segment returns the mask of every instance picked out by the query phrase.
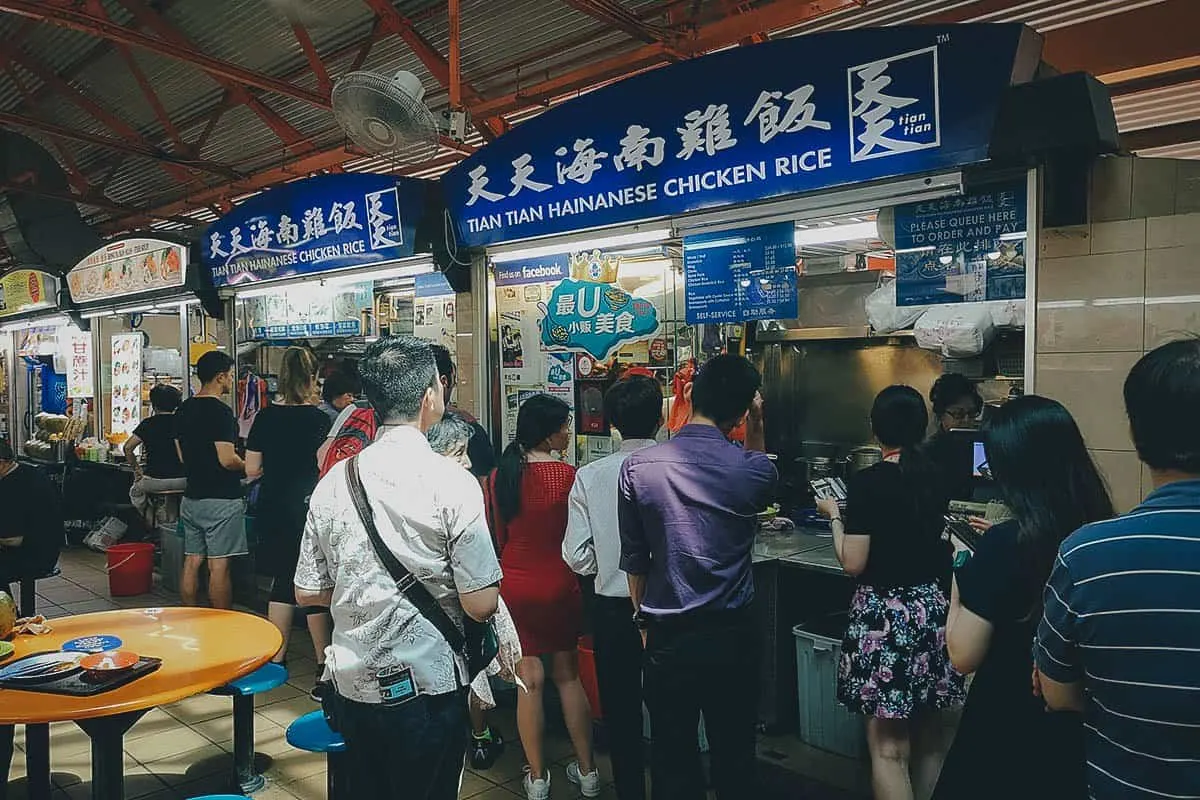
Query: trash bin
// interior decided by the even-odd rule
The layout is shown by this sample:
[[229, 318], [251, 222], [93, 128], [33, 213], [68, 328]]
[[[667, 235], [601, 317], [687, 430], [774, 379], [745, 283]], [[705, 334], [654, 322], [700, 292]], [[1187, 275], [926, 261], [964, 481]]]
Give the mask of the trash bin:
[[794, 626], [793, 631], [796, 645], [799, 710], [799, 738], [809, 745], [851, 758], [861, 759], [867, 756], [864, 719], [860, 716], [851, 713], [837, 702], [837, 678], [841, 652], [841, 633], [845, 627], [845, 614], [840, 614], [810, 623]]

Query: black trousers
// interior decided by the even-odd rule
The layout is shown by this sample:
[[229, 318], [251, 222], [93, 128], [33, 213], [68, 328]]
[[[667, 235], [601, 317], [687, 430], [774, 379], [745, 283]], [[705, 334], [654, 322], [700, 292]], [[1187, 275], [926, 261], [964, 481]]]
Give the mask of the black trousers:
[[760, 637], [749, 609], [691, 615], [686, 618], [654, 622], [649, 626], [645, 664], [645, 691], [651, 722], [652, 758], [652, 791], [654, 800], [703, 800], [705, 793], [697, 745], [697, 732], [702, 712], [711, 756], [712, 780], [719, 800], [739, 800], [756, 796], [755, 771], [759, 692]]
[[596, 595], [593, 600], [593, 637], [598, 687], [609, 744], [616, 793], [619, 800], [645, 800], [645, 763], [643, 731], [642, 646], [640, 634], [632, 620], [633, 608], [628, 598], [613, 598]]
[[467, 747], [469, 727], [466, 692], [461, 691], [435, 696], [422, 695], [402, 705], [392, 707], [354, 702], [338, 696], [331, 698], [336, 727], [345, 739], [346, 779], [349, 797], [379, 800], [456, 800]]

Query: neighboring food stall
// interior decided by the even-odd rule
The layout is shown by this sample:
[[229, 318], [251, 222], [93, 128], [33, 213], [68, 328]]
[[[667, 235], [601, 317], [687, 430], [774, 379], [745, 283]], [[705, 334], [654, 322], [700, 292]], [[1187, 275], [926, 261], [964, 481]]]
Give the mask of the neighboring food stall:
[[353, 375], [365, 344], [381, 335], [401, 333], [420, 335], [453, 344], [456, 320], [454, 295], [442, 276], [435, 273], [423, 219], [441, 224], [441, 216], [427, 217], [426, 210], [436, 197], [436, 186], [424, 181], [369, 174], [323, 175], [286, 184], [251, 198], [209, 227], [202, 238], [202, 256], [213, 285], [234, 302], [234, 325], [239, 381], [237, 409], [244, 437], [256, 412], [274, 394], [281, 354], [289, 344], [310, 346], [323, 362], [322, 375], [339, 369]]
[[[0, 347], [3, 351], [0, 367], [4, 373], [0, 385], [0, 436], [10, 439], [20, 454], [49, 463], [62, 463], [71, 440], [63, 438], [68, 432], [77, 438], [91, 431], [93, 418], [91, 377], [94, 366], [90, 334], [81, 328], [79, 317], [69, 317], [69, 301], [60, 291], [57, 277], [34, 270], [17, 270], [0, 277]], [[67, 418], [73, 420], [68, 431]]]
[[[599, 402], [608, 383], [632, 366], [648, 368], [673, 396], [685, 382], [689, 366], [720, 352], [746, 353], [764, 373], [768, 444], [783, 478], [778, 504], [803, 528], [811, 510], [810, 467], [870, 463], [868, 410], [876, 392], [892, 383], [909, 383], [925, 393], [943, 371], [967, 373], [995, 403], [1031, 387], [1030, 304], [1042, 197], [1038, 147], [1021, 143], [1022, 130], [1000, 126], [1002, 102], [1039, 72], [1041, 39], [1021, 24], [874, 28], [815, 34], [741, 47], [647, 71], [553, 107], [478, 151], [442, 178], [458, 246], [474, 250], [472, 282], [487, 287], [493, 413], [509, 439], [518, 403], [534, 391], [558, 394], [574, 404], [577, 439], [569, 458], [581, 463], [613, 450]], [[852, 586], [839, 572], [827, 541], [800, 533], [762, 539], [756, 570], [768, 644], [762, 714], [768, 724], [791, 725], [796, 711], [792, 625], [845, 606]], [[805, 573], [804, 581], [776, 580], [786, 556]], [[1001, 134], [1014, 158], [992, 157]]]
[[152, 413], [148, 393], [159, 382], [176, 386], [186, 397], [192, 389], [189, 368], [199, 352], [219, 346], [228, 347], [228, 337], [215, 294], [207, 289], [202, 271], [194, 269], [191, 245], [183, 239], [130, 236], [112, 240], [82, 259], [65, 277], [73, 307], [91, 330], [86, 339], [90, 352], [85, 372], [81, 357], [71, 375], [70, 392], [89, 397], [89, 425], [86, 436], [75, 445], [65, 479], [74, 517], [85, 521], [113, 517], [121, 520], [120, 531], [137, 518], [129, 509], [129, 488], [134, 476], [123, 455], [123, 445], [138, 424]]
[[145, 417], [150, 416], [149, 391], [160, 382], [176, 386], [186, 397], [193, 389], [189, 368], [199, 354], [215, 347], [230, 347], [222, 310], [208, 286], [203, 271], [194, 268], [192, 245], [184, 240], [135, 236], [113, 240], [87, 256], [66, 275], [72, 301], [91, 325], [97, 365], [94, 380], [99, 424], [96, 432], [105, 446], [85, 448], [88, 461], [105, 461], [120, 457], [117, 450]]

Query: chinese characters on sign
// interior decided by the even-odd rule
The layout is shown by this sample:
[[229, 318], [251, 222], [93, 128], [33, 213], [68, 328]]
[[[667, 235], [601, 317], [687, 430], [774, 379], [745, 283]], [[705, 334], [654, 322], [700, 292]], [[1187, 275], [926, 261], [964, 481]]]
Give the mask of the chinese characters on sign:
[[686, 303], [685, 311], [687, 323], [732, 323], [756, 320], [794, 319], [798, 312], [798, 294], [796, 278], [795, 227], [791, 221], [749, 228], [684, 237], [684, 252]]
[[202, 239], [202, 255], [216, 286], [221, 286], [365, 265], [411, 256], [416, 221], [424, 202], [422, 182], [367, 174], [342, 174], [321, 176], [291, 183], [250, 199], [210, 227]]
[[301, 285], [286, 287], [267, 295], [247, 298], [241, 307], [245, 316], [243, 324], [251, 340], [277, 340], [297, 338], [322, 338], [356, 336], [363, 334], [363, 313], [371, 307], [373, 285], [370, 281], [331, 286]]
[[1017, 64], [1018, 46], [1026, 30], [1018, 25], [960, 25], [943, 27], [868, 29], [797, 37], [705, 56], [634, 76], [545, 111], [466, 160], [442, 179], [460, 244], [476, 246], [749, 202], [847, 184], [958, 167], [986, 160], [994, 112], [1007, 85], [1032, 78], [1037, 58]]
[[89, 398], [94, 396], [94, 379], [91, 334], [70, 329], [66, 337], [67, 379], [67, 397], [71, 399], [80, 398]]
[[895, 212], [896, 263], [897, 274], [896, 293], [898, 305], [905, 306], [1025, 298], [1025, 254], [1027, 222], [1026, 185], [1023, 180], [998, 185], [959, 197], [897, 206]]
[[650, 336], [658, 330], [659, 324], [656, 308], [648, 301], [631, 295], [616, 285], [620, 266], [620, 257], [593, 252], [573, 254], [570, 258], [570, 277], [556, 285], [548, 298], [540, 333], [541, 345], [548, 350], [582, 351], [599, 360], [604, 360], [623, 342]]

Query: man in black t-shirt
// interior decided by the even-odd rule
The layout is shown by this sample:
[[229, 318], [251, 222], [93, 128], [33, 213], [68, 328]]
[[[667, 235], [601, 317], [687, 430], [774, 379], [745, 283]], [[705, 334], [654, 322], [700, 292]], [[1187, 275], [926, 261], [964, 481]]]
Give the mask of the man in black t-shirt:
[[454, 414], [460, 417], [470, 424], [474, 432], [468, 443], [467, 454], [471, 462], [470, 472], [477, 477], [485, 477], [490, 474], [496, 465], [495, 451], [489, 434], [471, 415], [452, 405], [452, 393], [457, 384], [457, 369], [446, 346], [434, 344], [432, 348], [442, 384], [447, 415]]
[[244, 502], [241, 481], [245, 464], [236, 451], [237, 423], [234, 413], [222, 398], [235, 386], [232, 358], [222, 351], [210, 351], [198, 360], [196, 368], [202, 387], [196, 395], [183, 403], [176, 415], [176, 439], [187, 482], [180, 512], [184, 542], [185, 561], [181, 582], [181, 597], [186, 605], [196, 605], [199, 572], [206, 559], [209, 572], [209, 596], [214, 608], [232, 609], [232, 588], [230, 558], [248, 553], [244, 516]]
[[[181, 391], [168, 384], [157, 384], [148, 395], [155, 414], [139, 423], [124, 446], [124, 453], [135, 474], [135, 479], [130, 491], [131, 502], [140, 514], [144, 515], [149, 504], [148, 494], [163, 492], [177, 492], [185, 489], [186, 481], [176, 445], [175, 414], [181, 403]], [[142, 449], [145, 459], [144, 467], [137, 457], [138, 447]]]
[[49, 479], [35, 468], [21, 465], [15, 460], [11, 444], [0, 438], [0, 505], [5, 511], [0, 517], [0, 591], [24, 577], [45, 574], [56, 564], [64, 538], [63, 516], [59, 492]]

